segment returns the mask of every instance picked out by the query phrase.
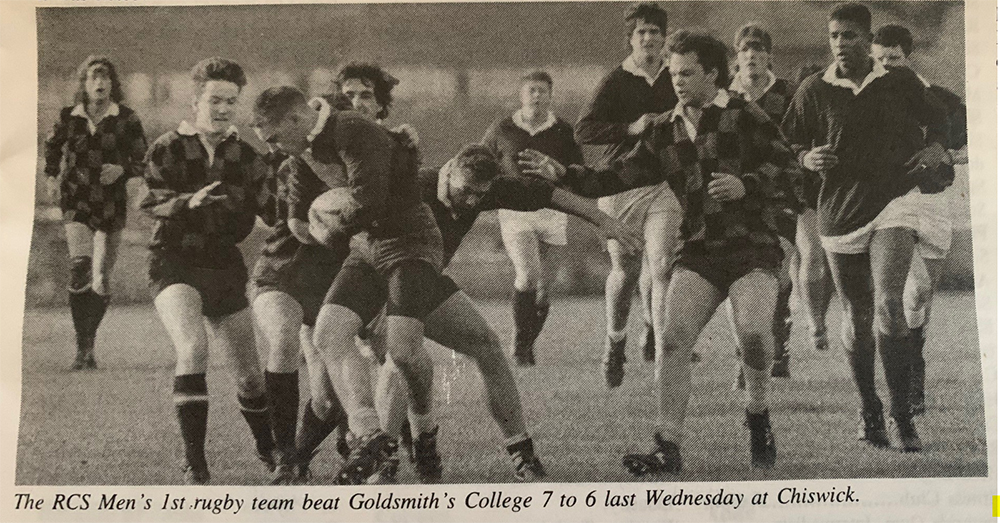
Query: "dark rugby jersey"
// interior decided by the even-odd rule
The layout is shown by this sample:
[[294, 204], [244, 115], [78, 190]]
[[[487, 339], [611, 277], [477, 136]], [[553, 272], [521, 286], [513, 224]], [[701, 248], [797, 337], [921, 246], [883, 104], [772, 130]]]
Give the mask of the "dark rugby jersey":
[[[563, 181], [576, 192], [587, 197], [600, 197], [647, 185], [654, 185], [666, 180], [678, 198], [684, 212], [680, 231], [686, 247], [712, 250], [754, 246], [774, 246], [778, 244], [776, 218], [788, 205], [802, 179], [794, 165], [794, 156], [782, 138], [778, 128], [758, 106], [734, 97], [727, 100], [724, 107], [714, 104], [703, 108], [695, 140], [689, 138], [682, 118], [667, 116], [658, 120], [651, 134], [642, 140], [642, 145], [625, 155], [610, 169], [596, 170], [582, 166], [570, 166]], [[739, 177], [744, 183], [746, 195], [738, 201], [720, 202], [708, 195], [707, 187], [713, 172], [723, 172]]]
[[423, 201], [430, 206], [443, 238], [444, 266], [447, 266], [461, 244], [466, 234], [470, 231], [481, 212], [500, 208], [521, 211], [536, 211], [546, 207], [550, 204], [554, 187], [552, 183], [540, 178], [528, 176], [514, 176], [502, 175], [495, 178], [490, 184], [487, 191], [474, 212], [462, 214], [455, 218], [444, 204], [437, 199], [438, 169], [420, 169], [420, 182]]
[[880, 65], [875, 65], [875, 74], [884, 71], [856, 94], [848, 86], [834, 85], [825, 79], [829, 77], [831, 69], [808, 77], [799, 87], [782, 122], [784, 134], [797, 154], [822, 145], [830, 145], [839, 162], [836, 166], [823, 173], [818, 206], [820, 234], [824, 236], [840, 236], [856, 230], [871, 222], [892, 200], [916, 187], [920, 179], [909, 175], [905, 163], [928, 142], [947, 144], [948, 125], [944, 107], [928, 91], [912, 71], [905, 69], [884, 70]]
[[[62, 108], [58, 119], [44, 144], [45, 174], [51, 178], [62, 174], [60, 206], [66, 220], [84, 223], [96, 229], [108, 229], [124, 225], [127, 203], [126, 179], [143, 175], [142, 163], [147, 146], [141, 122], [135, 112], [123, 105], [115, 104], [110, 107], [107, 114], [91, 129], [89, 120], [82, 105]], [[122, 167], [124, 174], [115, 182], [109, 185], [101, 185], [102, 164], [113, 164]]]
[[[259, 208], [267, 203], [268, 196], [265, 183], [268, 176], [268, 169], [256, 151], [233, 132], [216, 146], [212, 165], [208, 165], [209, 155], [198, 136], [182, 124], [181, 130], [166, 133], [154, 142], [147, 153], [145, 179], [149, 192], [140, 206], [156, 220], [149, 246], [150, 250], [190, 250], [197, 258], [194, 263], [211, 264], [215, 254], [231, 252], [231, 248], [243, 240], [253, 229]], [[191, 210], [187, 204], [195, 192], [216, 181], [223, 182], [212, 194], [226, 195], [229, 199]]]
[[628, 126], [645, 113], [663, 113], [672, 109], [677, 102], [677, 98], [673, 88], [671, 76], [668, 70], [662, 70], [651, 86], [644, 78], [625, 70], [624, 65], [619, 65], [604, 78], [597, 89], [592, 100], [582, 113], [575, 127], [575, 135], [578, 143], [590, 145], [606, 145], [601, 165], [609, 166], [622, 155], [626, 153], [638, 142], [640, 137], [628, 136]]
[[311, 149], [313, 158], [320, 163], [341, 165], [346, 173], [348, 185], [352, 191], [353, 202], [341, 214], [345, 227], [345, 235], [349, 237], [363, 230], [369, 232], [373, 238], [387, 238], [419, 232], [423, 226], [419, 218], [421, 202], [418, 182], [419, 154], [413, 149], [398, 142], [385, 129], [356, 112], [334, 110], [312, 142]]
[[555, 116], [552, 125], [532, 135], [515, 123], [513, 117], [509, 116], [496, 122], [487, 130], [482, 141], [496, 156], [505, 174], [509, 176], [521, 176], [521, 171], [518, 165], [518, 153], [526, 149], [533, 149], [548, 155], [564, 165], [584, 163], [580, 146], [575, 142], [572, 125]]

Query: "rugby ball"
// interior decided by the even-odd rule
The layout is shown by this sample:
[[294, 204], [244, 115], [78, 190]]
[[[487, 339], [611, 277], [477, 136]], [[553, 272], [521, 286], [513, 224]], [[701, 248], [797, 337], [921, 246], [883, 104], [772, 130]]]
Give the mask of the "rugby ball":
[[316, 240], [325, 245], [332, 246], [344, 237], [345, 231], [344, 214], [356, 206], [349, 187], [330, 189], [317, 197], [310, 206], [309, 215], [309, 232]]

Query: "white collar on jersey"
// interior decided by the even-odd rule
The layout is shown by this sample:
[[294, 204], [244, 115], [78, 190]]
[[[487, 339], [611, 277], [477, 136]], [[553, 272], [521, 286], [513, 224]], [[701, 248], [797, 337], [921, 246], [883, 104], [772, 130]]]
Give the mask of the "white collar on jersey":
[[667, 68], [667, 61], [664, 57], [660, 68], [654, 76], [650, 76], [647, 72], [636, 63], [633, 55], [629, 55], [621, 64], [622, 68], [627, 72], [644, 79], [651, 87]]
[[88, 128], [92, 134], [96, 133], [96, 126], [105, 118], [111, 116], [118, 116], [120, 113], [120, 106], [115, 102], [111, 102], [111, 103], [103, 114], [98, 118], [96, 122], [92, 120], [86, 110], [84, 104], [77, 104], [71, 112], [71, 116], [75, 116], [85, 118], [88, 124]]
[[872, 59], [872, 70], [864, 79], [859, 86], [847, 78], [843, 78], [838, 75], [838, 69], [836, 63], [831, 64], [823, 74], [822, 79], [829, 84], [834, 86], [847, 88], [851, 89], [856, 96], [875, 79], [885, 75], [889, 71], [877, 60]]
[[553, 127], [556, 123], [556, 118], [553, 112], [549, 111], [545, 120], [539, 127], [532, 127], [530, 123], [526, 120], [523, 109], [519, 109], [513, 113], [512, 119], [515, 125], [527, 132], [530, 136], [534, 136], [544, 131]]
[[324, 99], [320, 97], [317, 97], [310, 100], [309, 105], [313, 108], [318, 110], [318, 116], [316, 124], [311, 131], [307, 138], [310, 143], [321, 133], [332, 113], [332, 106]]
[[[734, 77], [729, 89], [734, 92], [743, 96], [746, 97], [747, 93], [745, 86], [745, 74], [737, 73]], [[761, 92], [761, 96], [766, 93], [775, 85], [777, 78], [770, 70], [767, 71], [768, 77], [768, 82], [766, 87]], [[757, 101], [755, 100], [747, 100], [750, 101]]]

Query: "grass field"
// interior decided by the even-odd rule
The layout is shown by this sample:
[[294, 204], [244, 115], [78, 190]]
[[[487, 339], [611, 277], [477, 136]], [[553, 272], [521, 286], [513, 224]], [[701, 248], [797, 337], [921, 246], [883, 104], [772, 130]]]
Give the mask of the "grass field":
[[[678, 481], [891, 477], [986, 476], [988, 471], [981, 373], [972, 293], [940, 293], [927, 346], [928, 412], [917, 420], [926, 451], [916, 455], [867, 448], [854, 440], [857, 402], [844, 355], [837, 349], [822, 353], [807, 349], [801, 321], [793, 333], [792, 379], [774, 381], [771, 412], [779, 454], [777, 466], [766, 473], [751, 471], [740, 397], [730, 389], [735, 361], [732, 338], [719, 316], [712, 321], [697, 348], [704, 358], [693, 370], [693, 390], [684, 445], [685, 470]], [[66, 370], [73, 354], [71, 327], [68, 309], [33, 309], [25, 313], [22, 402], [16, 478], [17, 484], [152, 485], [180, 483], [182, 451], [171, 399], [173, 350], [151, 306], [111, 307], [101, 331], [97, 354], [101, 370], [73, 373]], [[515, 370], [532, 434], [554, 482], [632, 481], [619, 463], [623, 452], [648, 449], [656, 405], [652, 398], [652, 366], [643, 362], [637, 348], [630, 348], [625, 382], [619, 390], [607, 391], [600, 369], [603, 328], [603, 300], [590, 298], [557, 301], [537, 347], [538, 367]], [[480, 378], [473, 363], [435, 346], [437, 412], [442, 425], [440, 449], [445, 459], [445, 482], [513, 482], [507, 456], [500, 447], [500, 436], [480, 399]], [[268, 478], [251, 449], [251, 436], [236, 407], [234, 386], [215, 358], [208, 378], [211, 401], [208, 448], [214, 484], [261, 484]], [[509, 305], [505, 302], [483, 302], [480, 308], [504, 337], [508, 334]], [[339, 463], [329, 444], [314, 463], [315, 483], [329, 483]], [[405, 464], [400, 471], [401, 483], [415, 480]], [[840, 323], [835, 310], [829, 319], [832, 328]]]

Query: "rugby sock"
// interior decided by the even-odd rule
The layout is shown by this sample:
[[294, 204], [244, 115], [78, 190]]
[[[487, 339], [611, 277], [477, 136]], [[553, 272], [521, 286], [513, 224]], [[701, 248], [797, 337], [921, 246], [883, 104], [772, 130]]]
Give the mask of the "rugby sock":
[[514, 337], [515, 349], [519, 351], [529, 349], [533, 340], [531, 333], [538, 318], [538, 312], [535, 305], [536, 295], [535, 291], [523, 291], [515, 290], [512, 301], [514, 325]]
[[521, 433], [513, 436], [506, 439], [504, 445], [508, 450], [512, 447], [517, 447], [522, 442], [526, 440], [530, 440], [530, 436], [525, 432]]
[[848, 350], [848, 358], [854, 380], [857, 387], [863, 408], [866, 412], [881, 411], [882, 405], [876, 390], [874, 378], [874, 347], [866, 342], [863, 347], [855, 347]]
[[779, 289], [772, 326], [772, 331], [775, 343], [774, 350], [774, 360], [780, 360], [784, 355], [788, 353], [788, 342], [791, 330], [791, 323], [789, 303], [791, 298], [792, 288], [790, 284]]
[[533, 325], [531, 340], [532, 344], [536, 340], [542, 331], [547, 320], [550, 309], [550, 304], [546, 302], [547, 303], [536, 305], [535, 323]]
[[426, 414], [420, 414], [411, 409], [409, 409], [407, 413], [410, 425], [411, 434], [415, 440], [422, 434], [433, 432], [437, 425], [434, 420], [433, 415], [429, 412]]
[[769, 370], [758, 370], [744, 363], [742, 367], [746, 385], [745, 396], [747, 412], [751, 414], [759, 414], [767, 411], [767, 390], [769, 382], [770, 374]]
[[610, 330], [608, 332], [608, 336], [609, 340], [613, 343], [619, 343], [626, 338], [626, 328], [618, 331]]
[[89, 295], [92, 292], [88, 290], [79, 293], [69, 292], [69, 299], [70, 310], [76, 336], [78, 352], [86, 352], [93, 343], [93, 338], [89, 335], [88, 328], [90, 314], [89, 309], [92, 302]]
[[258, 454], [264, 459], [269, 459], [275, 445], [271, 430], [267, 395], [263, 394], [253, 398], [246, 398], [238, 395], [238, 402], [242, 413], [254, 437]]
[[923, 404], [925, 396], [925, 360], [923, 350], [926, 340], [924, 332], [924, 326], [910, 330], [912, 348], [911, 387], [911, 397], [915, 403]]
[[505, 442], [505, 446], [508, 453], [513, 456], [520, 454], [523, 457], [534, 456], [533, 441], [526, 433], [515, 437], [520, 439], [511, 442], [514, 438], [510, 438]]
[[879, 352], [882, 360], [885, 373], [886, 384], [890, 394], [890, 412], [892, 417], [901, 420], [910, 419], [910, 378], [912, 361], [911, 354], [912, 350], [911, 343], [912, 338], [908, 335], [901, 338], [892, 337], [879, 331], [876, 336]]
[[184, 444], [186, 463], [193, 468], [202, 470], [207, 468], [207, 462], [204, 454], [208, 411], [208, 399], [205, 373], [176, 376], [174, 382], [173, 396], [181, 433]]
[[297, 461], [301, 462], [308, 461], [319, 446], [336, 428], [344, 420], [344, 414], [338, 403], [330, 413], [327, 420], [320, 418], [313, 409], [312, 402], [310, 399], [305, 406], [300, 432], [296, 439]]
[[298, 372], [284, 373], [273, 373], [265, 370], [265, 381], [270, 401], [270, 408], [273, 432], [276, 445], [283, 450], [289, 450], [294, 447], [299, 399], [299, 387]]
[[643, 350], [643, 356], [646, 361], [655, 361], [655, 332], [651, 323], [645, 322], [645, 330]]
[[691, 377], [690, 350], [673, 349], [664, 352], [655, 374], [655, 380], [659, 394], [659, 416], [658, 431], [665, 440], [674, 442], [679, 445], [683, 434], [682, 430], [691, 388]]

